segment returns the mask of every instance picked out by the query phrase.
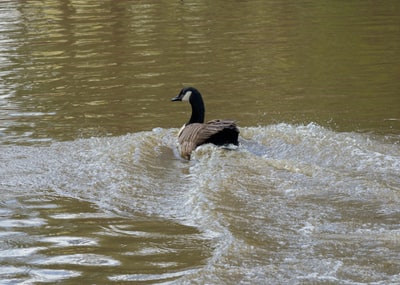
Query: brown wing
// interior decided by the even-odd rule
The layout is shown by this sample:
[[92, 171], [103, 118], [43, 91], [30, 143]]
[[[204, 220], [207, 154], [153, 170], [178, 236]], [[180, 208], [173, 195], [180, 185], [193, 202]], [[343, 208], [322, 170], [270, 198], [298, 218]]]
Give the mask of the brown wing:
[[231, 120], [223, 120], [215, 119], [217, 120], [212, 120], [206, 123], [208, 129], [209, 128], [214, 130], [217, 132], [219, 132], [223, 130], [224, 129], [230, 129], [234, 130], [238, 133], [239, 133], [239, 129], [238, 131], [235, 121]]
[[192, 151], [198, 146], [207, 143], [213, 143], [219, 145], [226, 144], [230, 143], [237, 144], [237, 139], [239, 132], [234, 121], [218, 120], [214, 120], [208, 122], [205, 124], [196, 123], [185, 126], [181, 132], [178, 139], [180, 146], [181, 155], [186, 158], [189, 159]]
[[213, 133], [207, 140], [205, 143], [212, 143], [218, 145], [222, 145], [231, 144], [238, 145], [238, 139], [239, 131], [237, 127], [235, 122], [231, 120], [213, 120], [206, 123], [207, 129], [210, 129]]
[[187, 158], [185, 159], [190, 159], [190, 155], [193, 150], [199, 145], [203, 144], [207, 138], [206, 133], [205, 131], [204, 133], [204, 128], [205, 124], [195, 123], [194, 124], [190, 124], [184, 127], [179, 136], [178, 139], [180, 146], [180, 148], [181, 156]]

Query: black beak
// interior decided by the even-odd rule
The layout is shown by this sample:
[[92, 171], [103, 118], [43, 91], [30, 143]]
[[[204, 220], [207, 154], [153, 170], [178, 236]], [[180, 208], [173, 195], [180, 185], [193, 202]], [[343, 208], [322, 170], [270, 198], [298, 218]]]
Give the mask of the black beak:
[[171, 99], [171, 101], [182, 101], [182, 98], [181, 100], [180, 95], [177, 95], [177, 96]]

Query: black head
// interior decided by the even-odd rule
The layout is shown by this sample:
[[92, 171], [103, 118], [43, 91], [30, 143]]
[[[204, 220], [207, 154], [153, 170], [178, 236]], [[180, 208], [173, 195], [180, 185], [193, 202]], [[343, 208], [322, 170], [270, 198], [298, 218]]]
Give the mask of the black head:
[[191, 104], [192, 110], [192, 114], [190, 119], [188, 123], [186, 124], [197, 123], [204, 123], [205, 109], [204, 103], [201, 96], [200, 92], [195, 88], [191, 87], [185, 87], [187, 88], [183, 88], [177, 96], [171, 99], [171, 101], [187, 101]]
[[184, 87], [177, 96], [171, 99], [171, 101], [188, 101], [191, 103], [194, 98], [201, 98], [200, 92], [195, 88], [193, 87]]

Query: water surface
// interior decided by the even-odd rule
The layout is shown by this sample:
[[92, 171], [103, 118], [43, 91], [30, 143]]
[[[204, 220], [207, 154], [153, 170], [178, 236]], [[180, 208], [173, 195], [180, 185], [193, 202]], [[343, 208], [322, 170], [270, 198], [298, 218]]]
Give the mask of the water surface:
[[[0, 6], [0, 275], [1, 283], [122, 284], [395, 284], [400, 283], [399, 237], [400, 167], [400, 55], [400, 6], [397, 0], [379, 3], [360, 1], [324, 3], [320, 1], [102, 1], [49, 1], [1, 1]], [[240, 146], [234, 150], [207, 146], [197, 149], [190, 163], [179, 158], [176, 146], [177, 129], [189, 118], [190, 106], [169, 101], [186, 85], [196, 86], [204, 95], [208, 117], [237, 119], [241, 131]]]

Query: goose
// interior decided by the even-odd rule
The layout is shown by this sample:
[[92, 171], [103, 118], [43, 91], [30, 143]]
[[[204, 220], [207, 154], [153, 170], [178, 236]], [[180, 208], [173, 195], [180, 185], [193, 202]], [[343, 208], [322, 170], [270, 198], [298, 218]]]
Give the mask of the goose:
[[180, 130], [178, 134], [178, 140], [180, 148], [180, 155], [189, 161], [192, 151], [201, 145], [211, 143], [219, 146], [231, 144], [238, 145], [238, 139], [239, 131], [234, 120], [221, 120], [217, 119], [204, 123], [205, 111], [204, 103], [200, 93], [195, 87], [187, 87], [182, 89], [178, 95], [170, 100], [173, 101], [187, 101], [191, 104], [192, 112], [190, 119]]

